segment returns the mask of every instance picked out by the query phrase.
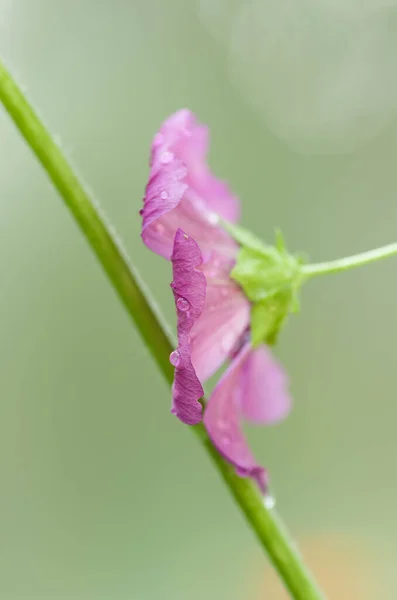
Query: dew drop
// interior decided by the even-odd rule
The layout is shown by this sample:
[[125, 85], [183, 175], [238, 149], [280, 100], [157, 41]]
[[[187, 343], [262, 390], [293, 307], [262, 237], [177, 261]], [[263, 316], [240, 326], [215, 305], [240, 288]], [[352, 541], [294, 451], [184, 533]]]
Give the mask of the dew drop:
[[217, 225], [219, 221], [219, 216], [214, 212], [209, 212], [207, 215], [208, 222], [212, 225]]
[[154, 229], [156, 233], [162, 235], [165, 231], [165, 227], [161, 223], [157, 223], [154, 225]]
[[189, 301], [182, 297], [179, 297], [176, 303], [178, 309], [183, 312], [187, 312], [189, 310], [190, 306], [190, 305]]
[[166, 151], [162, 153], [160, 157], [160, 162], [163, 164], [169, 164], [173, 159], [174, 158], [174, 154], [173, 153], [169, 151]]
[[170, 362], [174, 367], [178, 367], [178, 366], [180, 362], [180, 354], [178, 350], [176, 350], [171, 353], [169, 358]]
[[162, 191], [160, 195], [163, 200], [164, 198], [164, 200], [168, 198], [168, 193], [166, 191]]
[[266, 494], [263, 499], [263, 503], [265, 507], [269, 510], [275, 508], [276, 502], [275, 497], [269, 494]]

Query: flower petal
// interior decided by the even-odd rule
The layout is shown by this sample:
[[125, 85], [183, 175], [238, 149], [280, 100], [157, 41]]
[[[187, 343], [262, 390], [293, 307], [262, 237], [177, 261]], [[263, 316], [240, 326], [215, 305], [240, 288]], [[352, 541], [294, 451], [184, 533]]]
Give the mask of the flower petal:
[[[275, 376], [274, 385], [268, 385], [263, 389], [254, 380], [260, 372], [260, 364], [267, 368], [269, 363], [263, 360], [264, 356], [262, 348], [253, 349], [247, 343], [233, 361], [215, 388], [209, 400], [204, 417], [204, 422], [211, 440], [220, 452], [229, 462], [235, 466], [237, 474], [244, 477], [252, 477], [264, 493], [267, 487], [267, 475], [265, 469], [256, 463], [241, 428], [242, 408], [245, 406], [256, 407], [252, 414], [263, 419], [265, 412], [261, 413], [258, 409], [261, 402], [268, 406], [279, 403], [284, 404], [284, 379], [280, 390], [279, 386], [281, 379], [272, 367], [269, 371], [268, 376], [270, 380]], [[258, 394], [258, 398], [253, 398], [248, 401], [247, 394]]]
[[242, 368], [242, 387], [241, 408], [243, 416], [246, 420], [256, 424], [270, 424], [281, 420], [287, 416], [291, 407], [291, 398], [288, 391], [288, 378], [283, 368], [276, 360], [267, 346], [261, 345], [250, 352]]
[[236, 252], [236, 244], [228, 234], [218, 226], [218, 214], [231, 221], [237, 220], [239, 212], [239, 201], [230, 193], [226, 184], [216, 179], [211, 173], [205, 160], [208, 142], [208, 133], [206, 128], [197, 124], [194, 115], [185, 109], [170, 117], [162, 126], [159, 133], [155, 136], [152, 147], [150, 178], [146, 188], [142, 213], [143, 218], [142, 235], [145, 244], [155, 252], [169, 259], [171, 255], [176, 228], [180, 227], [196, 239], [205, 258], [214, 247], [222, 248], [225, 255], [234, 256]]
[[209, 134], [208, 127], [198, 123], [194, 114], [186, 109], [182, 109], [173, 115], [167, 122], [174, 135], [175, 131], [179, 132], [176, 148], [178, 155], [187, 167], [188, 171], [188, 183], [204, 200], [209, 208], [223, 218], [231, 222], [237, 222], [240, 216], [240, 204], [237, 198], [231, 193], [227, 184], [213, 176], [207, 163], [207, 158], [209, 143]]
[[249, 326], [250, 318], [250, 304], [240, 288], [230, 277], [231, 263], [222, 262], [220, 258], [214, 256], [210, 261], [200, 267], [206, 278], [206, 294], [204, 310], [192, 328], [191, 333], [192, 362], [200, 381], [206, 381], [223, 364], [226, 359], [231, 357], [245, 332]]
[[190, 357], [190, 350], [188, 341], [186, 337], [182, 336], [179, 339], [179, 344], [178, 349], [171, 354], [170, 359], [175, 368], [175, 375], [172, 390], [172, 403], [171, 412], [176, 416], [184, 423], [190, 425], [194, 425], [198, 423], [202, 420], [202, 406], [198, 400], [204, 396], [204, 391], [192, 365]]
[[171, 285], [174, 295], [177, 313], [178, 348], [171, 354], [170, 361], [175, 367], [175, 375], [172, 392], [173, 402], [171, 411], [184, 423], [192, 425], [202, 421], [202, 407], [198, 400], [205, 394], [191, 361], [191, 351], [190, 332], [194, 324], [201, 314], [204, 308], [206, 288], [205, 276], [197, 269], [202, 261], [201, 253], [196, 241], [179, 228], [175, 235], [172, 257], [173, 275], [173, 281]]

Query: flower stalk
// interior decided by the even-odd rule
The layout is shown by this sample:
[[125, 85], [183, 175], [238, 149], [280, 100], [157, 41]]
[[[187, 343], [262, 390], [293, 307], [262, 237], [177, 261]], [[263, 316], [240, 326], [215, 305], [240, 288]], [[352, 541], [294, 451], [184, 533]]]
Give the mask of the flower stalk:
[[326, 262], [305, 265], [301, 267], [302, 274], [305, 279], [320, 275], [337, 273], [349, 270], [375, 262], [392, 256], [397, 255], [397, 243], [393, 243], [379, 248], [368, 251], [340, 259]]

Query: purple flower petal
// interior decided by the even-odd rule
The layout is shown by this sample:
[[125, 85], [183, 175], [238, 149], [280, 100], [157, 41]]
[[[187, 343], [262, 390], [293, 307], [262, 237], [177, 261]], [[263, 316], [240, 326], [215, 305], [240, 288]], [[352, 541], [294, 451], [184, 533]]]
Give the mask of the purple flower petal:
[[200, 380], [205, 381], [221, 366], [226, 359], [230, 358], [244, 333], [249, 326], [250, 318], [250, 304], [240, 288], [230, 277], [231, 263], [213, 254], [211, 259], [200, 267], [205, 276], [207, 285], [204, 309], [200, 317], [195, 323], [191, 332], [192, 363]]
[[228, 234], [218, 226], [218, 214], [231, 221], [236, 221], [239, 213], [239, 204], [237, 199], [230, 193], [226, 184], [216, 179], [211, 173], [205, 160], [208, 142], [208, 133], [206, 128], [197, 124], [194, 115], [185, 109], [169, 117], [153, 140], [150, 176], [146, 189], [143, 208], [141, 212], [143, 217], [142, 236], [145, 244], [155, 252], [169, 259], [171, 255], [175, 233], [178, 226], [196, 239], [205, 259], [215, 247], [231, 258], [236, 255], [236, 244]]
[[242, 384], [241, 401], [242, 415], [246, 420], [256, 424], [270, 424], [280, 421], [288, 415], [291, 407], [291, 398], [288, 391], [288, 378], [283, 368], [276, 360], [267, 346], [261, 345], [250, 352], [242, 367], [241, 386]]
[[238, 199], [232, 195], [227, 184], [213, 176], [207, 164], [207, 158], [209, 143], [209, 134], [208, 127], [198, 123], [195, 115], [187, 109], [183, 109], [174, 114], [167, 122], [169, 128], [173, 134], [177, 131], [184, 134], [178, 136], [178, 142], [176, 146], [177, 153], [188, 169], [188, 185], [195, 189], [199, 196], [203, 198], [210, 209], [232, 223], [237, 222], [240, 216], [240, 204]]
[[[255, 410], [249, 412], [250, 416], [258, 417], [261, 422], [272, 422], [274, 414], [281, 413], [272, 407], [279, 405], [285, 407], [285, 378], [280, 376], [281, 368], [269, 358], [268, 350], [261, 347], [254, 349], [247, 343], [231, 364], [216, 386], [209, 400], [204, 417], [204, 422], [211, 440], [219, 451], [235, 468], [237, 474], [243, 477], [250, 477], [256, 481], [261, 490], [265, 493], [267, 486], [267, 475], [265, 469], [256, 462], [245, 439], [241, 426], [241, 420], [244, 406], [255, 406]], [[267, 406], [267, 410], [259, 411], [260, 405]], [[270, 415], [270, 421], [263, 420], [266, 414]], [[248, 398], [248, 394], [255, 394], [255, 398]], [[259, 381], [255, 381], [257, 377], [261, 377]]]
[[174, 295], [177, 313], [178, 348], [171, 354], [170, 361], [175, 367], [175, 375], [172, 392], [173, 403], [171, 411], [184, 423], [192, 425], [202, 421], [202, 407], [198, 400], [203, 396], [204, 392], [191, 361], [191, 350], [190, 333], [194, 324], [200, 316], [204, 308], [206, 288], [205, 275], [196, 269], [202, 262], [201, 252], [195, 240], [178, 228], [175, 235], [172, 257], [173, 275], [173, 281], [171, 285]]
[[[250, 305], [241, 290], [230, 278], [229, 274], [232, 262], [214, 254], [207, 263], [203, 265], [200, 249], [194, 239], [178, 228], [175, 238], [172, 259], [174, 280], [172, 284], [178, 316], [178, 349], [172, 356], [172, 361], [177, 364], [174, 391], [174, 403], [179, 405], [184, 401], [186, 406], [196, 406], [195, 401], [203, 395], [200, 382], [204, 381], [215, 372], [232, 353], [249, 324], [250, 312]], [[181, 419], [186, 422], [184, 411], [180, 411]]]

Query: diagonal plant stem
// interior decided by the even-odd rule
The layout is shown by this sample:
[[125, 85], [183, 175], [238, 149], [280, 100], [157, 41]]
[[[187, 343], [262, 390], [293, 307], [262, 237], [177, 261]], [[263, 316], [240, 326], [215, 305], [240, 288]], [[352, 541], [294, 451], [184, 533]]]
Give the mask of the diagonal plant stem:
[[[173, 370], [168, 358], [172, 348], [171, 343], [162, 319], [155, 308], [136, 271], [130, 263], [106, 220], [85, 189], [46, 127], [39, 118], [5, 66], [0, 62], [0, 100], [64, 201], [107, 274], [109, 279], [147, 345], [154, 359], [169, 385], [173, 380]], [[237, 476], [231, 466], [220, 456], [211, 443], [203, 424], [189, 427], [212, 460], [214, 465], [224, 480], [229, 490], [240, 507], [291, 595], [295, 600], [322, 600], [323, 596], [303, 562], [298, 552], [275, 512], [265, 506], [263, 499], [252, 482]]]

